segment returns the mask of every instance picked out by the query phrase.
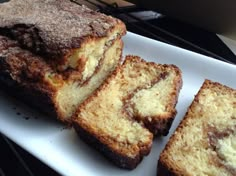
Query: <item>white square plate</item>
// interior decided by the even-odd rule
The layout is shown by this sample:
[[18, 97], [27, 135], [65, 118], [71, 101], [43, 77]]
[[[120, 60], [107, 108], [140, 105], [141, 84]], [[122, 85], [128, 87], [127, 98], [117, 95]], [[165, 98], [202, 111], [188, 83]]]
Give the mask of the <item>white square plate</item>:
[[30, 108], [0, 91], [0, 131], [5, 135], [35, 156], [63, 175], [109, 176], [111, 175], [116, 176], [141, 176], [146, 175], [151, 176], [155, 176], [156, 172], [158, 157], [161, 151], [165, 145], [169, 137], [173, 132], [186, 112], [187, 109], [204, 80], [209, 79], [216, 81], [236, 89], [236, 66], [225, 63], [205, 56], [172, 46], [150, 39], [132, 33], [128, 33], [124, 39], [125, 46], [124, 49], [124, 55], [131, 54], [140, 56], [148, 61], [152, 61], [160, 63], [171, 64], [175, 64], [182, 70], [183, 78], [183, 87], [179, 96], [179, 100], [177, 106], [178, 113], [173, 123], [170, 133], [167, 137], [160, 137], [155, 139], [153, 145], [151, 153], [146, 157], [137, 168], [131, 171], [118, 168], [105, 159], [102, 155], [90, 147], [80, 140], [74, 130], [65, 128], [62, 124], [53, 119]]

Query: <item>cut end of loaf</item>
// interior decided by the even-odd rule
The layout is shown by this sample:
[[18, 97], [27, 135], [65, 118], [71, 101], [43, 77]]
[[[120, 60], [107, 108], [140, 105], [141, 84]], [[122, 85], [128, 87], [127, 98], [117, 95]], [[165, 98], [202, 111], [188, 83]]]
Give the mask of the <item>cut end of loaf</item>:
[[68, 79], [79, 80], [82, 82], [84, 82], [93, 76], [99, 66], [100, 66], [103, 59], [105, 53], [113, 44], [116, 40], [120, 40], [123, 35], [125, 34], [126, 30], [124, 24], [120, 22], [114, 28], [109, 31], [106, 37], [101, 37], [97, 38], [93, 37], [86, 37], [80, 47], [81, 48], [74, 48], [67, 54], [65, 56], [63, 60], [61, 60], [57, 67], [58, 70], [64, 73], [64, 76]]
[[206, 80], [202, 86], [188, 110], [186, 115], [174, 134], [170, 139], [160, 156], [158, 167], [158, 173], [172, 173], [169, 175], [192, 175], [193, 172], [197, 175], [219, 175], [232, 176], [236, 174], [236, 156], [235, 158], [236, 150], [235, 144], [236, 130], [236, 90], [215, 82], [208, 80]]
[[123, 43], [120, 39], [115, 41], [114, 40], [114, 44], [108, 48], [104, 55], [104, 57], [100, 63], [99, 67], [97, 69], [91, 78], [84, 83], [78, 82], [70, 81], [64, 84], [64, 86], [58, 90], [56, 98], [57, 105], [60, 113], [61, 120], [64, 121], [70, 121], [70, 118], [73, 114], [77, 108], [77, 106], [81, 103], [92, 94], [92, 92], [98, 88], [102, 83], [107, 76], [116, 68], [116, 66], [120, 64], [121, 57], [123, 45]]

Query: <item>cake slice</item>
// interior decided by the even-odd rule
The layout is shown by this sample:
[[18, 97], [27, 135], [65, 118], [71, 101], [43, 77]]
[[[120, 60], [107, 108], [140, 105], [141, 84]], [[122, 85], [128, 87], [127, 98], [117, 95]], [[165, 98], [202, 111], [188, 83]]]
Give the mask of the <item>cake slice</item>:
[[70, 121], [70, 118], [75, 111], [77, 106], [82, 102], [95, 90], [99, 87], [104, 80], [120, 63], [123, 44], [121, 40], [116, 40], [112, 45], [105, 53], [103, 61], [90, 79], [84, 83], [78, 80], [65, 79], [63, 74], [59, 73], [42, 57], [34, 54], [20, 47], [19, 43], [4, 36], [0, 36], [0, 78], [1, 86], [25, 101], [29, 104], [37, 107], [43, 111], [51, 114], [61, 120], [66, 122]]
[[56, 71], [61, 73], [65, 79], [69, 79], [80, 80], [81, 82], [85, 82], [90, 79], [100, 66], [106, 56], [106, 52], [109, 48], [117, 46], [113, 44], [122, 37], [126, 33], [126, 29], [124, 23], [117, 19], [95, 11], [91, 10], [84, 6], [81, 6], [68, 0], [11, 0], [11, 1], [0, 4], [0, 28], [1, 34], [9, 36], [18, 41], [21, 46], [28, 49], [32, 52], [42, 56]]
[[163, 135], [167, 134], [176, 113], [175, 106], [182, 83], [181, 74], [180, 70], [175, 65], [163, 65], [145, 61], [136, 56], [127, 56], [124, 63], [116, 69], [113, 73], [94, 94], [82, 103], [73, 117], [73, 125], [78, 134], [83, 140], [99, 150], [109, 159], [119, 166], [125, 168], [131, 169], [135, 168], [145, 155], [149, 154], [152, 144], [153, 134]]
[[203, 176], [208, 175], [232, 176], [236, 176], [236, 90], [223, 85], [219, 83], [206, 80], [205, 81], [188, 110], [183, 120], [172, 137], [170, 139], [165, 148], [162, 152], [158, 164], [158, 176], [175, 175], [199, 175]]

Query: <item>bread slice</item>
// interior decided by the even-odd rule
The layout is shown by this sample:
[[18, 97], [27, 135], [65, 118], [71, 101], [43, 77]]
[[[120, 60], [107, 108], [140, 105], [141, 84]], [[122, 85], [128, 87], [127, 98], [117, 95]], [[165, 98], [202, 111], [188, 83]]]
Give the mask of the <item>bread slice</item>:
[[26, 50], [20, 48], [20, 44], [16, 41], [14, 41], [4, 36], [0, 36], [0, 76], [1, 86], [15, 94], [29, 104], [35, 106], [45, 112], [52, 114], [62, 121], [66, 122], [70, 121], [70, 118], [75, 111], [77, 106], [82, 102], [95, 90], [99, 87], [104, 80], [120, 63], [123, 44], [121, 40], [116, 40], [107, 50], [104, 55], [104, 58], [91, 78], [84, 83], [78, 80], [65, 79], [62, 73], [58, 72], [49, 64], [45, 58], [36, 55]]
[[80, 80], [81, 82], [85, 82], [93, 76], [103, 61], [105, 53], [111, 46], [112, 48], [114, 42], [118, 40], [125, 34], [126, 30], [124, 23], [117, 19], [95, 11], [91, 10], [84, 6], [81, 6], [68, 0], [49, 0], [45, 1], [39, 0], [11, 0], [11, 1], [0, 4], [0, 29], [1, 33], [11, 37], [19, 42], [24, 47], [39, 55], [43, 56], [52, 67], [63, 75], [64, 79], [69, 79]]
[[152, 145], [153, 134], [167, 134], [173, 119], [176, 113], [175, 106], [180, 88], [182, 84], [181, 73], [179, 69], [173, 65], [163, 65], [145, 61], [136, 56], [127, 56], [123, 65], [119, 66], [113, 73], [94, 94], [82, 103], [79, 107], [73, 118], [73, 125], [78, 134], [83, 140], [99, 150], [108, 158], [120, 167], [131, 169], [135, 168], [142, 158], [149, 153]]
[[215, 82], [206, 79], [188, 110], [183, 120], [172, 137], [170, 139], [165, 148], [162, 152], [158, 164], [158, 176], [165, 175], [205, 175], [236, 176], [236, 90]]

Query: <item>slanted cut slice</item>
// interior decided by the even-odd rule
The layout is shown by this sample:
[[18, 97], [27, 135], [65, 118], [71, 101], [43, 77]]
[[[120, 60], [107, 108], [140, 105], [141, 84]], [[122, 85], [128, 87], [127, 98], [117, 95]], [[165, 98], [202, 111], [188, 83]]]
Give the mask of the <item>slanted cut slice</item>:
[[145, 155], [149, 154], [152, 144], [153, 134], [167, 134], [176, 112], [175, 106], [182, 83], [181, 74], [180, 70], [175, 65], [164, 65], [147, 62], [135, 56], [127, 56], [123, 65], [119, 66], [97, 91], [80, 105], [73, 118], [73, 125], [81, 138], [102, 152], [107, 157], [120, 167], [131, 169], [135, 168]]
[[223, 85], [219, 83], [208, 80], [205, 81], [200, 89], [188, 110], [183, 120], [172, 137], [170, 139], [165, 148], [162, 152], [158, 164], [158, 176], [175, 175], [175, 176], [190, 175], [207, 175], [236, 176], [236, 90]]

